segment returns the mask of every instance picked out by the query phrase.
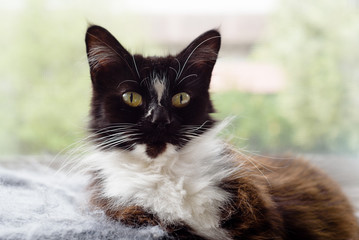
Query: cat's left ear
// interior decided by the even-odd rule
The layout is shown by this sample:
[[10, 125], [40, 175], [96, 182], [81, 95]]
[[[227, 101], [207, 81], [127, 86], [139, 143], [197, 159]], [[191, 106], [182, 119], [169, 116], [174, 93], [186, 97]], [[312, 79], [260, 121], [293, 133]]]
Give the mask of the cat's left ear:
[[181, 63], [182, 67], [182, 72], [201, 72], [206, 71], [207, 75], [211, 73], [216, 62], [221, 43], [221, 37], [220, 33], [216, 30], [211, 30], [204, 33], [191, 42], [184, 50], [177, 55], [177, 57]]

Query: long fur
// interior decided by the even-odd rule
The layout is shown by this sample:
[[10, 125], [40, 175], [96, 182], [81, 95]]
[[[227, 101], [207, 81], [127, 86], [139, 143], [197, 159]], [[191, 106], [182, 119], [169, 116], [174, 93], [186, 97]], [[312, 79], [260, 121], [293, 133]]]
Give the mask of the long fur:
[[226, 232], [220, 228], [221, 209], [229, 202], [229, 194], [219, 187], [222, 181], [238, 171], [231, 156], [226, 154], [225, 145], [217, 137], [218, 132], [225, 126], [225, 122], [205, 133], [195, 138], [183, 148], [179, 149], [172, 145], [167, 145], [165, 152], [154, 159], [147, 156], [145, 146], [137, 145], [133, 151], [123, 151], [119, 150], [95, 152], [83, 160], [87, 169], [96, 173], [95, 176], [101, 184], [97, 189], [101, 189], [96, 197], [100, 198], [111, 199], [111, 208], [119, 208], [130, 205], [140, 206], [158, 216], [160, 220], [168, 225], [183, 222], [189, 226], [198, 234], [209, 239], [230, 239]]
[[[198, 37], [177, 55], [164, 57], [144, 57], [140, 55], [131, 55], [107, 30], [93, 25], [87, 31], [86, 40], [93, 90], [93, 96], [91, 104], [90, 138], [94, 145], [94, 150], [81, 163], [83, 171], [91, 173], [92, 181], [89, 187], [92, 194], [91, 202], [95, 206], [103, 209], [108, 216], [131, 226], [160, 225], [170, 236], [181, 239], [202, 239], [225, 240], [236, 239], [259, 240], [269, 239], [286, 240], [357, 240], [359, 229], [351, 205], [340, 189], [330, 178], [307, 162], [299, 159], [289, 161], [248, 157], [224, 143], [217, 135], [226, 126], [227, 121], [218, 124], [211, 116], [213, 109], [208, 90], [212, 72], [220, 47], [220, 33], [215, 30], [208, 31]], [[121, 97], [128, 92], [135, 92], [143, 97], [140, 104], [133, 106]], [[171, 102], [179, 92], [189, 95], [189, 101], [179, 107]]]

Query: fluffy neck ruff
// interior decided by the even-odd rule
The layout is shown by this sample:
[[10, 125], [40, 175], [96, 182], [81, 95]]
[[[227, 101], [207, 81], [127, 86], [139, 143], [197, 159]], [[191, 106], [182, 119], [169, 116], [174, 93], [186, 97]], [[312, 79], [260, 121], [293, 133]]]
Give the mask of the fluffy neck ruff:
[[236, 171], [231, 156], [227, 154], [225, 144], [218, 139], [217, 135], [225, 126], [227, 122], [223, 122], [190, 142], [180, 149], [170, 144], [166, 144], [166, 150], [155, 158], [151, 158], [146, 153], [146, 145], [136, 145], [132, 151], [122, 151], [118, 150], [108, 151], [96, 151], [84, 160], [88, 170], [95, 173], [97, 184], [95, 198], [110, 199], [110, 204], [112, 209], [134, 205], [139, 206], [156, 215], [166, 224], [185, 223], [191, 227], [196, 233], [210, 239], [230, 239], [225, 231], [220, 228], [220, 218], [221, 210], [230, 200], [229, 194], [219, 187], [222, 182], [230, 177]]

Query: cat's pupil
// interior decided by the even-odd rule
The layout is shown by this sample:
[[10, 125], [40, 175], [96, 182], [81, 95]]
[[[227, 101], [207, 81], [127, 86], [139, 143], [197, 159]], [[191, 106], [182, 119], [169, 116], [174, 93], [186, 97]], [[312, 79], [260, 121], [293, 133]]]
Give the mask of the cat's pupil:
[[130, 97], [130, 101], [132, 104], [133, 100], [133, 93], [131, 93]]
[[182, 104], [183, 99], [183, 95], [181, 93], [180, 98], [180, 103]]

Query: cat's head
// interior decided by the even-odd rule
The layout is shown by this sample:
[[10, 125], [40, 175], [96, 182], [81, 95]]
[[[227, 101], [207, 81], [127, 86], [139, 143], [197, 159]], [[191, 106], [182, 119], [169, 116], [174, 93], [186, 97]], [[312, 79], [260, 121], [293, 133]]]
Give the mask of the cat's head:
[[204, 33], [191, 42], [185, 49], [175, 56], [157, 57], [144, 57], [140, 55], [132, 55], [104, 28], [97, 26], [90, 26], [86, 34], [86, 44], [93, 89], [90, 129], [99, 148], [104, 149], [118, 148], [131, 150], [137, 144], [147, 144], [147, 154], [151, 157], [156, 157], [165, 147], [167, 143], [181, 147], [192, 139], [197, 137], [213, 125], [214, 121], [209, 115], [213, 110], [208, 91], [213, 68], [215, 64], [220, 46], [221, 37], [218, 31], [212, 30]]

